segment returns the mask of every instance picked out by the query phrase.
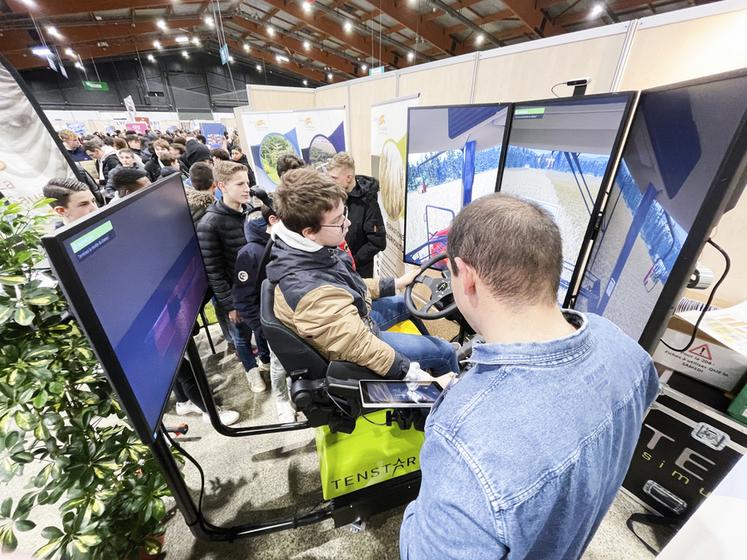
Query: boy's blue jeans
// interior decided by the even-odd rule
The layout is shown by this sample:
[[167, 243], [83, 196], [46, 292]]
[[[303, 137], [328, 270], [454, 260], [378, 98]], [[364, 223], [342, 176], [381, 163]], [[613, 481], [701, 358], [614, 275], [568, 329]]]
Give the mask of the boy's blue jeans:
[[412, 361], [419, 362], [421, 369], [430, 370], [435, 376], [451, 372], [459, 373], [459, 365], [455, 350], [449, 342], [437, 337], [390, 332], [385, 330], [411, 317], [406, 307], [402, 296], [392, 296], [374, 300], [370, 314], [381, 330], [379, 338]]

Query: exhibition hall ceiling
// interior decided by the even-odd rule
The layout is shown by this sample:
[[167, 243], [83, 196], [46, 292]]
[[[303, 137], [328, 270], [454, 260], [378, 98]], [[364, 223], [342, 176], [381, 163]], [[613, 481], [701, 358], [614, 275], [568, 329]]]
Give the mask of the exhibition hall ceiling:
[[6, 0], [0, 3], [0, 52], [18, 69], [47, 66], [46, 52], [51, 52], [65, 63], [82, 67], [92, 59], [140, 55], [157, 57], [160, 50], [182, 50], [185, 57], [198, 49], [218, 54], [222, 44], [227, 46], [231, 62], [238, 59], [261, 67], [272, 66], [317, 85], [360, 77], [379, 67], [390, 70], [480, 50], [485, 50], [707, 3], [713, 0], [606, 0], [211, 0]]

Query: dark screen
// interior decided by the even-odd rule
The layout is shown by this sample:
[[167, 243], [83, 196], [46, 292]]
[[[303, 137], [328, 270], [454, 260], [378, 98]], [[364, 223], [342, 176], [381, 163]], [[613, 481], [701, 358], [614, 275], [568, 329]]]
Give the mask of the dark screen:
[[[591, 253], [575, 308], [606, 316], [636, 341], [641, 337], [697, 216], [708, 196], [725, 196], [710, 189], [747, 107], [747, 76], [718, 81], [656, 91], [643, 92], [612, 187], [599, 234]], [[729, 181], [723, 181], [720, 186], [726, 190]]]
[[574, 98], [520, 105], [516, 107], [511, 125], [504, 171], [500, 187], [501, 192], [513, 194], [536, 202], [552, 215], [560, 229], [563, 243], [563, 266], [557, 301], [564, 302], [610, 158], [631, 94], [617, 94], [587, 98]]
[[87, 228], [65, 240], [64, 247], [83, 288], [87, 294], [152, 432], [158, 424], [176, 371], [207, 287], [205, 272], [181, 181], [178, 175], [137, 194], [136, 199], [117, 203], [114, 211], [97, 220], [93, 219]]

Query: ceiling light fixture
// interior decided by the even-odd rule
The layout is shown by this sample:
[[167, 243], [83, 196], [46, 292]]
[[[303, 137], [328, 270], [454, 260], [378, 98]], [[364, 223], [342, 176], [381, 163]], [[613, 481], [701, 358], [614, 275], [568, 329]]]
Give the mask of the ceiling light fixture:
[[274, 37], [276, 32], [274, 28], [272, 26], [268, 25], [267, 28], [267, 32], [269, 36]]
[[307, 0], [304, 0], [302, 4], [302, 9], [303, 7], [304, 12], [309, 13], [311, 12], [312, 8], [311, 2]]
[[483, 33], [481, 33], [477, 35], [475, 39], [475, 44], [477, 45], [481, 45], [484, 41], [485, 37]]
[[157, 27], [161, 29], [161, 30], [165, 30], [167, 29], [167, 25], [165, 21], [166, 20], [160, 19], [156, 22]]
[[275, 56], [277, 62], [282, 63], [286, 62], [285, 63], [289, 62], [289, 58], [283, 55], [277, 54], [276, 57]]
[[75, 62], [74, 66], [77, 68], [81, 70], [85, 70], [85, 69], [82, 63], [78, 61], [79, 62]]
[[150, 62], [156, 62], [156, 60], [153, 54], [149, 54], [148, 53], [147, 58]]
[[308, 84], [308, 80], [304, 79], [302, 82], [304, 86], [307, 86]]
[[410, 62], [414, 61], [415, 57], [415, 53], [413, 51], [409, 51], [407, 55], [407, 60]]
[[163, 48], [160, 42], [161, 41], [156, 40], [153, 42], [153, 46], [157, 49], [160, 50]]
[[75, 52], [69, 47], [64, 50], [64, 51], [67, 56], [74, 57], [76, 56]]
[[249, 44], [247, 43], [243, 43], [243, 50], [248, 53], [251, 49]]
[[327, 79], [328, 81], [332, 81], [333, 79], [333, 74], [331, 73], [327, 73]]
[[182, 53], [181, 53], [184, 58], [187, 59], [189, 58], [189, 55], [187, 51], [185, 50], [183, 50]]
[[348, 20], [346, 20], [343, 25], [343, 28], [346, 33], [351, 33], [353, 29], [353, 24]]
[[590, 17], [595, 18], [599, 16], [604, 12], [605, 8], [605, 6], [600, 2], [598, 2], [592, 6], [590, 13]]
[[228, 58], [229, 63], [233, 63], [235, 60], [233, 56], [231, 55], [229, 55]]
[[256, 64], [256, 66], [255, 67], [258, 72], [261, 72], [262, 68], [260, 64]]
[[49, 48], [45, 47], [35, 47], [31, 49], [33, 54], [37, 56], [43, 57], [47, 57], [52, 55], [53, 54], [51, 50]]
[[311, 46], [310, 42], [308, 40], [304, 40], [303, 43], [303, 47], [306, 51], [310, 50]]
[[46, 27], [47, 32], [53, 37], [58, 39], [62, 39], [63, 37], [62, 36], [55, 26], [50, 25]]
[[191, 41], [194, 45], [199, 47], [201, 46], [201, 42], [199, 38], [200, 37], [194, 36]]
[[206, 15], [203, 19], [204, 23], [210, 27], [214, 27], [214, 21], [212, 17], [208, 15]]
[[361, 71], [364, 73], [366, 73], [368, 69], [368, 65], [364, 63], [364, 64], [361, 65]]
[[181, 36], [177, 36], [175, 39], [176, 42], [181, 44], [190, 42], [189, 41], [189, 38], [185, 35], [179, 35]]

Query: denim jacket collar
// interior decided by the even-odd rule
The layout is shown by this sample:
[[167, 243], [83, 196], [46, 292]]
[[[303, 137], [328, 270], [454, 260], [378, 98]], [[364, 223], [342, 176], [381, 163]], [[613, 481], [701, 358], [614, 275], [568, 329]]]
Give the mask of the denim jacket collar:
[[520, 343], [508, 344], [488, 343], [475, 345], [473, 352], [469, 361], [474, 365], [499, 365], [503, 364], [520, 365], [553, 365], [575, 361], [587, 353], [590, 348], [591, 343], [587, 317], [576, 311], [564, 309], [563, 313], [567, 321], [578, 328], [575, 332], [565, 337], [545, 342]]

